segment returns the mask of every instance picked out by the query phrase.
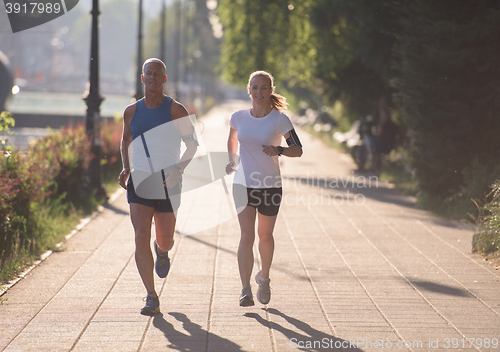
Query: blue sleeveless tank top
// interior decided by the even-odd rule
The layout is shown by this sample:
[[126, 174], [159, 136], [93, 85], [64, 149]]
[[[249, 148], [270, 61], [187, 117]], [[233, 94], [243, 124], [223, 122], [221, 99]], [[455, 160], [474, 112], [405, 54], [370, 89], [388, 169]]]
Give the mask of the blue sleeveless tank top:
[[153, 109], [149, 109], [145, 106], [144, 99], [137, 101], [135, 114], [130, 124], [132, 139], [132, 155], [131, 153], [133, 168], [137, 171], [155, 173], [161, 170], [170, 168], [176, 165], [180, 161], [181, 138], [180, 133], [172, 119], [170, 109], [172, 98], [166, 96], [163, 102], [158, 108]]
[[139, 100], [136, 104], [136, 110], [133, 118], [130, 124], [130, 127], [132, 135], [132, 139], [139, 137], [147, 131], [159, 126], [165, 123], [172, 121], [170, 113], [170, 107], [172, 98], [166, 96], [162, 104], [157, 108], [153, 109], [149, 109], [145, 106], [144, 99]]

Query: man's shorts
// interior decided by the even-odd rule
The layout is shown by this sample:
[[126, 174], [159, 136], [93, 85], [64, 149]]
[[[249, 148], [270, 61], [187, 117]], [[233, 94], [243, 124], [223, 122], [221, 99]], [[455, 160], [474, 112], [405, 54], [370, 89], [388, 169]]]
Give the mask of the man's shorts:
[[237, 211], [241, 211], [243, 207], [248, 206], [254, 207], [260, 214], [268, 216], [276, 216], [278, 213], [282, 199], [282, 188], [248, 188], [239, 184], [233, 184], [233, 197]]
[[132, 181], [132, 177], [129, 177], [127, 184], [127, 202], [140, 204], [150, 207], [154, 208], [158, 212], [168, 213], [172, 213], [179, 209], [180, 203], [180, 198], [181, 188], [180, 183], [171, 189], [171, 193], [176, 195], [173, 197], [169, 197], [167, 190], [165, 188], [165, 193], [166, 199], [146, 199], [141, 197], [136, 194], [134, 186]]

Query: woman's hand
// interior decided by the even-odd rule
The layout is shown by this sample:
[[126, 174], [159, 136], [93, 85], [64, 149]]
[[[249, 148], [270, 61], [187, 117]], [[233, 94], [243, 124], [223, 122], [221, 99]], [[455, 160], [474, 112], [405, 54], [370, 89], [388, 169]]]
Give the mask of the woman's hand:
[[130, 174], [130, 169], [128, 168], [124, 168], [120, 173], [118, 181], [120, 186], [126, 190], [127, 190], [127, 185], [126, 185], [128, 178]]
[[277, 156], [279, 155], [279, 151], [277, 147], [276, 146], [266, 145], [262, 145], [263, 149], [263, 152], [269, 156]]

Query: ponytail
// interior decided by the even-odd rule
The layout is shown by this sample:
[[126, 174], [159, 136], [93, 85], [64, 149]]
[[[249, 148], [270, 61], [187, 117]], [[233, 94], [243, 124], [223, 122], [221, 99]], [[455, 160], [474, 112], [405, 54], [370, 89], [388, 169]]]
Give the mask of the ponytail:
[[290, 105], [286, 102], [286, 98], [280, 94], [272, 93], [270, 97], [270, 101], [271, 107], [281, 113], [287, 110], [287, 106]]

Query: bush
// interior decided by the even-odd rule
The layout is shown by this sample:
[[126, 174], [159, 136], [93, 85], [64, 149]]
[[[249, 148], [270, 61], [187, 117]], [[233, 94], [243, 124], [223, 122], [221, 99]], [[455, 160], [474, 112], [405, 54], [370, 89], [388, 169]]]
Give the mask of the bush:
[[[91, 157], [90, 150], [91, 144], [86, 134], [85, 127], [81, 125], [76, 127], [67, 127], [38, 140], [25, 152], [20, 152], [14, 149], [4, 147], [0, 153], [0, 281], [5, 281], [11, 278], [21, 266], [48, 249], [55, 249], [54, 245], [58, 243], [74, 226], [80, 217], [96, 209], [98, 202], [89, 191], [83, 181]], [[121, 137], [121, 123], [115, 121], [103, 124], [102, 134], [103, 164], [103, 181], [110, 178], [116, 181], [121, 165], [120, 161], [119, 141]]]
[[61, 216], [68, 217], [74, 216], [74, 209], [90, 201], [82, 202], [85, 197], [81, 183], [83, 173], [87, 166], [90, 144], [85, 134], [85, 129], [81, 126], [76, 128], [66, 128], [57, 133], [53, 133], [39, 140], [25, 152], [4, 149], [0, 156], [0, 234], [0, 266], [2, 270], [21, 259], [29, 259], [54, 244], [54, 232], [58, 225], [52, 221]]
[[77, 205], [82, 202], [83, 190], [82, 178], [84, 173], [88, 166], [89, 161], [90, 141], [86, 135], [84, 126], [80, 125], [75, 128], [70, 127], [64, 128], [56, 133], [52, 132], [50, 135], [39, 140], [29, 148], [26, 160], [29, 168], [32, 172], [36, 182], [45, 184], [51, 200], [55, 200], [61, 197], [67, 201]]
[[0, 139], [0, 145], [5, 148], [10, 150], [10, 146], [8, 149], [5, 145], [8, 141], [8, 139], [4, 136], [7, 135], [12, 134], [12, 132], [10, 132], [9, 127], [14, 127], [15, 125], [15, 120], [10, 113], [6, 111], [2, 111], [1, 113], [0, 111], [0, 132], [2, 136]]
[[109, 181], [117, 184], [118, 176], [122, 168], [121, 160], [120, 147], [121, 137], [123, 125], [122, 119], [117, 119], [113, 120], [108, 120], [103, 123], [101, 127], [102, 135], [102, 153], [101, 157], [102, 175], [104, 182]]
[[473, 252], [485, 254], [493, 254], [500, 255], [500, 178], [491, 186], [492, 190], [488, 196], [490, 200], [483, 206], [478, 206], [479, 211], [478, 224], [478, 228], [473, 238]]
[[497, 122], [500, 109], [500, 102], [498, 98], [500, 66], [496, 62], [500, 48], [497, 38], [500, 34], [500, 2], [491, 0], [472, 2], [462, 2], [457, 7], [454, 1], [419, 2], [403, 0], [393, 2], [400, 24], [395, 52], [398, 73], [393, 85], [398, 91], [397, 101], [401, 107], [412, 136], [411, 159], [421, 191], [437, 206], [446, 206], [462, 198], [466, 199], [465, 208], [473, 206], [469, 199], [483, 197], [491, 183], [490, 175], [472, 175], [471, 171], [474, 165], [496, 165], [500, 155], [500, 126]]
[[443, 200], [435, 197], [430, 197], [428, 193], [423, 192], [419, 197], [419, 204], [428, 208], [443, 216], [460, 220], [466, 220], [475, 219], [479, 216], [480, 210], [476, 203], [475, 199], [482, 199], [484, 203], [490, 192], [491, 186], [495, 181], [500, 173], [500, 165], [496, 164], [485, 164], [480, 162], [478, 158], [474, 158], [469, 166], [462, 169], [461, 176], [464, 181], [457, 190]]

